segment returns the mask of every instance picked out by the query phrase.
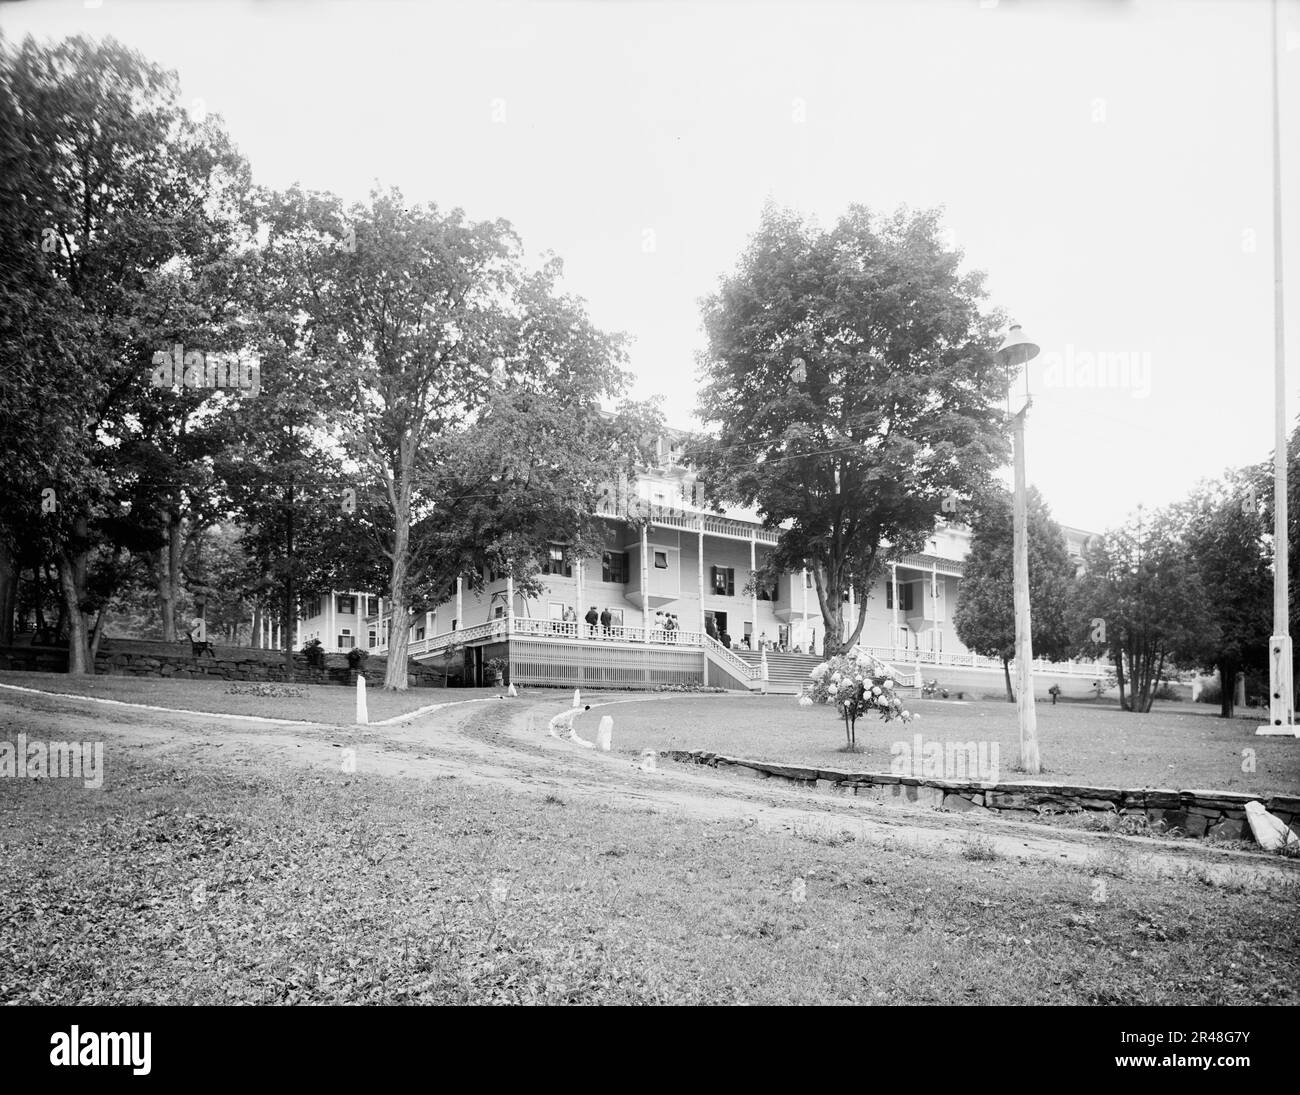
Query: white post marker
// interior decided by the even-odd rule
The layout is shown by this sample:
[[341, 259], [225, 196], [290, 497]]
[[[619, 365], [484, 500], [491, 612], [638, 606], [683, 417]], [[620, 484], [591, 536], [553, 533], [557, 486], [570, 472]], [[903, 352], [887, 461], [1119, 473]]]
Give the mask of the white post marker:
[[508, 688], [508, 696], [513, 697], [517, 697], [518, 693], [514, 684], [512, 682]]
[[761, 690], [764, 694], [768, 691], [769, 677], [769, 670], [767, 656], [766, 647], [762, 647], [760, 654], [760, 676], [762, 684]]
[[358, 674], [357, 681], [356, 704], [356, 724], [363, 726], [368, 725], [368, 714], [366, 692], [366, 681], [364, 676]]
[[613, 720], [611, 716], [607, 715], [602, 717], [597, 730], [597, 745], [600, 750], [608, 752], [611, 749]]
[[580, 693], [578, 689], [575, 689], [572, 702], [572, 708], [579, 708], [581, 705]]

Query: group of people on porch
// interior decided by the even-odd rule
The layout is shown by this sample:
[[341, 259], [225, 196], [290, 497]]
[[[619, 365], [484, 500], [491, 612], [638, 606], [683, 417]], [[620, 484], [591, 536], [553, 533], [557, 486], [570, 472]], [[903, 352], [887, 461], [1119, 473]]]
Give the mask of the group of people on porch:
[[[632, 636], [625, 631], [619, 612], [618, 622], [609, 606], [599, 611], [596, 605], [591, 605], [583, 618], [586, 626], [581, 626], [576, 610], [572, 605], [565, 605], [557, 625], [570, 625], [553, 629], [558, 632], [562, 630], [581, 638], [615, 637], [619, 638], [640, 637], [641, 633], [638, 627]], [[682, 629], [678, 614], [660, 611], [655, 612], [650, 628], [650, 642], [676, 642], [676, 633]], [[762, 651], [804, 653], [802, 645], [790, 646], [783, 629], [780, 639], [774, 642], [764, 630], [754, 642], [749, 634], [744, 635], [738, 644], [744, 648]], [[707, 615], [705, 625], [707, 635], [730, 650], [733, 645], [732, 637], [723, 629], [719, 629], [712, 615]]]

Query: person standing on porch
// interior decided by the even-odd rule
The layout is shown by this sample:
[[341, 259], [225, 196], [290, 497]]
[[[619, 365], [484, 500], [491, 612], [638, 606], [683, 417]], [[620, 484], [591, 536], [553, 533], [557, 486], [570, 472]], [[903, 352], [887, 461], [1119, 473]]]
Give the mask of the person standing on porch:
[[599, 619], [600, 624], [606, 637], [609, 637], [611, 633], [612, 613], [607, 606], [601, 613]]
[[599, 617], [596, 606], [592, 605], [587, 613], [585, 617], [585, 621], [588, 626], [588, 631], [589, 637], [595, 637], [597, 628], [599, 621]]

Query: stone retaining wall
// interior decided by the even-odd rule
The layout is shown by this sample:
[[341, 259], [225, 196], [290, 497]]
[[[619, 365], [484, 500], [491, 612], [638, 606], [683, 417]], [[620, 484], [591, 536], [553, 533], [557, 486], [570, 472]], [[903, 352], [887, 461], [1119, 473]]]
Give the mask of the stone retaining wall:
[[[180, 644], [131, 640], [109, 645], [97, 653], [94, 672], [98, 675], [275, 682], [285, 680], [283, 652], [221, 646], [214, 647], [214, 657], [193, 658], [187, 648], [180, 652]], [[0, 648], [0, 670], [67, 673], [67, 652], [48, 647], [12, 646]], [[324, 667], [310, 666], [304, 654], [294, 653], [294, 683], [347, 686], [355, 683], [357, 674], [348, 665], [345, 655], [326, 654]], [[408, 682], [415, 687], [442, 686], [442, 672], [411, 659], [408, 663]], [[381, 682], [386, 668], [386, 657], [371, 655], [362, 671], [370, 683]]]
[[1300, 817], [1300, 797], [1205, 790], [1131, 789], [1052, 784], [1047, 782], [981, 783], [802, 767], [735, 758], [704, 751], [667, 750], [660, 755], [679, 762], [705, 765], [754, 779], [773, 779], [820, 792], [923, 805], [956, 812], [998, 813], [1013, 816], [1036, 816], [1053, 813], [1093, 812], [1145, 817], [1149, 824], [1178, 828], [1190, 836], [1242, 840], [1254, 840], [1245, 815], [1245, 803], [1257, 800], [1289, 826]]

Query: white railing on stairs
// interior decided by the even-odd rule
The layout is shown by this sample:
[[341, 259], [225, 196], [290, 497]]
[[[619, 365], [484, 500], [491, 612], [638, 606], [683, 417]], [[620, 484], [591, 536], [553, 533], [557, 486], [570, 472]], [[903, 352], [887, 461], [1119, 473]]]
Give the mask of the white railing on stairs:
[[757, 665], [752, 665], [719, 642], [710, 636], [704, 635], [705, 648], [726, 665], [738, 677], [743, 680], [758, 680], [761, 674], [761, 667]]

